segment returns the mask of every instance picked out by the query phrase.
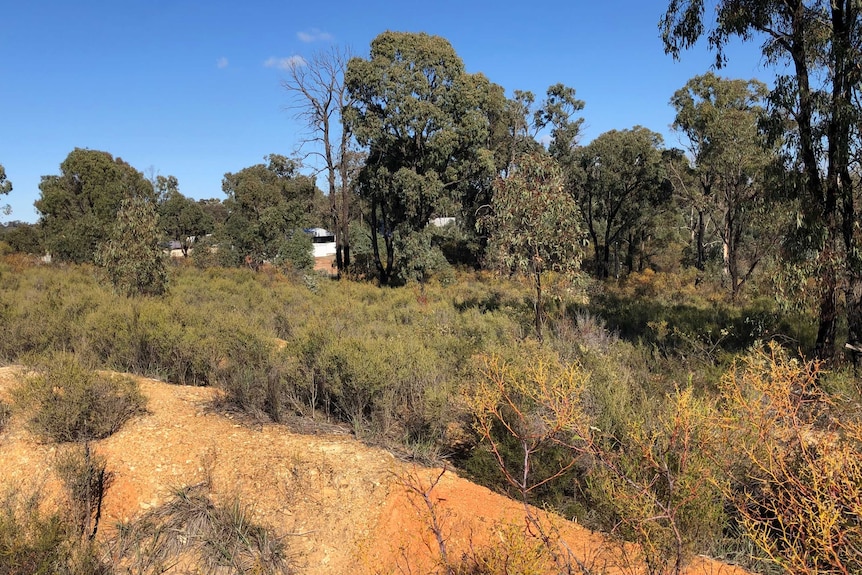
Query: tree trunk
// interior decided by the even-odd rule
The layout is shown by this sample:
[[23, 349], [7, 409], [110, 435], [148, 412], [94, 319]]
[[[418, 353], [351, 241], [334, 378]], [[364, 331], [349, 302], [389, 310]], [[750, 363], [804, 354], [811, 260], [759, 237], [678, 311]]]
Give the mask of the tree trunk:
[[539, 342], [543, 342], [542, 324], [543, 326], [542, 309], [542, 294], [541, 271], [537, 263], [534, 262], [534, 280], [536, 288], [536, 297], [534, 306], [535, 312], [535, 329], [537, 338]]
[[792, 16], [792, 30], [790, 40], [790, 52], [797, 82], [798, 112], [794, 115], [797, 121], [801, 159], [806, 180], [806, 189], [811, 205], [823, 207], [816, 220], [827, 228], [827, 244], [820, 260], [825, 263], [820, 289], [820, 297], [818, 317], [818, 332], [815, 351], [817, 358], [823, 360], [831, 360], [834, 355], [834, 346], [837, 327], [837, 280], [835, 266], [830, 260], [837, 255], [834, 251], [834, 246], [836, 198], [830, 192], [829, 188], [824, 192], [815, 145], [815, 136], [812, 124], [814, 117], [814, 103], [810, 85], [806, 39], [805, 34], [807, 18], [804, 2], [798, 2], [795, 7], [795, 12]]
[[698, 219], [696, 231], [696, 261], [695, 265], [696, 269], [703, 271], [705, 268], [705, 246], [704, 244], [706, 229], [704, 214], [702, 209], [697, 209], [697, 213]]

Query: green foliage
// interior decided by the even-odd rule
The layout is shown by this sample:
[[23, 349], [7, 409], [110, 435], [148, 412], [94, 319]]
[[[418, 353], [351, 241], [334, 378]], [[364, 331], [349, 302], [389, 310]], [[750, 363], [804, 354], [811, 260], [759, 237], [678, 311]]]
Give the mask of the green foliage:
[[297, 270], [308, 270], [314, 266], [313, 245], [309, 235], [297, 229], [286, 235], [277, 247], [277, 253], [271, 262], [276, 265], [283, 265], [290, 269]]
[[[6, 195], [12, 191], [12, 182], [7, 180], [6, 172], [4, 167], [0, 163], [0, 195]], [[6, 215], [12, 212], [10, 206], [7, 205], [0, 207], [0, 211]]]
[[298, 164], [280, 155], [272, 154], [266, 157], [268, 163], [251, 166], [236, 173], [226, 173], [221, 187], [228, 197], [224, 203], [228, 215], [221, 234], [219, 252], [233, 253], [234, 265], [248, 264], [256, 268], [265, 261], [273, 261], [286, 255], [282, 253], [290, 236], [308, 225], [308, 214], [312, 211], [315, 186], [312, 178], [298, 174]]
[[68, 537], [65, 524], [59, 514], [42, 514], [38, 508], [38, 499], [34, 497], [22, 502], [12, 493], [6, 493], [0, 501], [0, 559], [0, 575], [51, 575], [62, 572], [63, 560], [68, 558]]
[[399, 276], [405, 281], [417, 281], [424, 284], [427, 280], [434, 276], [444, 276], [452, 269], [441, 249], [435, 243], [435, 234], [437, 230], [433, 225], [429, 225], [424, 230], [411, 234], [401, 246], [401, 252], [404, 263], [399, 270]]
[[13, 252], [36, 255], [42, 255], [45, 251], [43, 245], [42, 235], [40, 227], [36, 225], [19, 222], [12, 222], [6, 225], [0, 237], [10, 247]]
[[359, 195], [367, 202], [375, 263], [382, 283], [388, 282], [400, 263], [394, 253], [410, 234], [424, 229], [433, 216], [454, 216], [463, 197], [474, 195], [477, 187], [489, 182], [495, 171], [493, 153], [485, 147], [488, 137], [487, 100], [501, 93], [483, 76], [465, 74], [463, 63], [446, 39], [421, 33], [384, 32], [372, 41], [369, 59], [354, 58], [349, 61], [344, 82], [355, 104], [345, 110], [345, 122], [360, 144], [369, 148], [369, 156], [359, 175]]
[[585, 237], [575, 202], [565, 189], [561, 169], [554, 159], [541, 153], [523, 155], [518, 159], [514, 172], [507, 177], [496, 180], [490, 215], [481, 223], [490, 233], [489, 253], [498, 266], [505, 270], [530, 274], [536, 292], [535, 303], [535, 324], [537, 337], [542, 338], [542, 274], [551, 270], [573, 275], [580, 265]]
[[575, 203], [565, 189], [561, 169], [554, 159], [539, 152], [522, 156], [518, 159], [514, 172], [507, 178], [497, 180], [490, 214], [484, 223], [489, 232], [492, 258], [502, 268], [530, 274], [540, 274], [547, 270], [572, 273], [579, 268], [585, 237]]
[[[662, 205], [668, 201], [670, 189], [665, 178], [661, 149], [663, 142], [661, 135], [640, 126], [627, 130], [613, 130], [600, 135], [588, 145], [575, 151], [573, 169], [569, 176], [573, 183], [576, 200], [590, 236], [594, 251], [594, 273], [598, 278], [619, 274], [618, 264], [622, 263], [630, 271], [640, 270], [644, 267], [637, 262], [644, 257], [643, 249], [655, 226], [655, 219]], [[612, 268], [612, 254], [618, 265]]]
[[775, 218], [780, 212], [773, 206], [779, 198], [768, 197], [768, 183], [770, 164], [776, 160], [778, 143], [769, 148], [759, 129], [764, 113], [763, 104], [767, 94], [767, 86], [755, 80], [746, 81], [721, 78], [711, 73], [693, 78], [671, 98], [671, 102], [677, 113], [673, 127], [686, 137], [694, 165], [691, 185], [679, 174], [673, 180], [683, 204], [698, 212], [698, 223], [692, 231], [698, 250], [698, 266], [703, 269], [703, 246], [712, 240], [706, 236], [710, 220], [716, 222], [713, 232], [723, 246], [723, 272], [734, 298], [761, 261], [780, 241], [781, 218]]
[[112, 283], [117, 290], [128, 296], [139, 295], [159, 296], [163, 294], [167, 287], [167, 276], [165, 268], [164, 256], [160, 247], [160, 235], [158, 214], [152, 202], [143, 197], [138, 196], [124, 199], [121, 204], [107, 242], [101, 245], [96, 256], [96, 262], [105, 269]]
[[41, 215], [40, 222], [45, 236], [45, 246], [55, 259], [62, 261], [93, 262], [97, 246], [108, 239], [122, 201], [134, 197], [153, 198], [154, 192], [151, 185], [142, 174], [120, 159], [105, 152], [76, 148], [67, 157], [60, 166], [60, 175], [43, 176], [40, 186], [41, 196], [34, 204]]
[[0, 163], [0, 195], [5, 195], [11, 192], [13, 190], [11, 181], [7, 180], [7, 176], [4, 167]]
[[76, 524], [68, 515], [61, 511], [46, 511], [40, 508], [41, 492], [30, 484], [14, 489], [5, 491], [0, 498], [0, 575], [109, 575], [113, 572], [112, 567], [103, 561], [98, 545], [86, 538], [82, 540]]
[[212, 232], [215, 226], [213, 218], [200, 203], [184, 196], [173, 187], [161, 198], [158, 207], [158, 211], [161, 228], [168, 240], [176, 240], [180, 242], [184, 256], [188, 256], [188, 251], [195, 239], [201, 239], [207, 234]]
[[31, 366], [32, 374], [28, 377], [26, 386], [18, 390], [18, 397], [24, 405], [32, 407], [31, 423], [38, 433], [53, 441], [62, 442], [77, 442], [104, 438], [117, 431], [126, 421], [145, 411], [145, 401], [134, 380], [127, 377], [102, 375], [85, 367], [76, 356], [66, 353], [52, 353], [39, 359]]

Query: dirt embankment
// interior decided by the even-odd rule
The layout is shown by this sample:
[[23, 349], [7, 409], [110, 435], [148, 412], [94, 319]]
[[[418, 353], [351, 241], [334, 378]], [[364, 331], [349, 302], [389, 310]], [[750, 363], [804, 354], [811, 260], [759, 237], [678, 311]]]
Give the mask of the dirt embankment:
[[[296, 435], [277, 425], [251, 425], [209, 408], [218, 391], [208, 388], [178, 386], [139, 377], [150, 413], [128, 422], [120, 432], [93, 445], [95, 450], [106, 458], [115, 479], [104, 501], [101, 537], [110, 537], [112, 526], [165, 502], [177, 488], [211, 479], [215, 499], [238, 498], [250, 508], [254, 520], [282, 534], [302, 566], [302, 574], [428, 573], [440, 557], [427, 506], [405, 484], [427, 488], [441, 471], [412, 466], [379, 449], [369, 447], [346, 435]], [[519, 504], [445, 471], [430, 495], [448, 550], [453, 557], [502, 539], [506, 533], [525, 529], [524, 508]], [[58, 447], [40, 442], [27, 431], [19, 413], [0, 436], [0, 484], [42, 486], [49, 504], [56, 489], [51, 465]], [[605, 566], [606, 572], [620, 572], [634, 552], [622, 554], [617, 544], [578, 525], [558, 518], [550, 518], [569, 548], [582, 562]], [[705, 560], [697, 560], [689, 573], [743, 573], [730, 567]], [[20, 371], [13, 367], [0, 368], [0, 397], [8, 397], [8, 390], [19, 381]]]

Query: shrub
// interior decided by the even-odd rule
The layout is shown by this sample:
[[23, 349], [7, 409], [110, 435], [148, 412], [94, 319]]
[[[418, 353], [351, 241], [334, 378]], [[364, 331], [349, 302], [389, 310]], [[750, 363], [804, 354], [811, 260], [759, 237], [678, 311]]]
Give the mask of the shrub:
[[92, 540], [97, 532], [101, 516], [101, 509], [104, 496], [113, 480], [113, 474], [106, 470], [106, 462], [104, 458], [92, 453], [88, 443], [80, 448], [76, 446], [60, 454], [55, 463], [55, 469], [65, 489], [69, 506], [68, 517], [76, 529], [80, 538]]
[[109, 575], [112, 569], [101, 560], [99, 549], [94, 542], [81, 540], [73, 524], [68, 517], [57, 511], [47, 513], [39, 509], [40, 495], [37, 489], [30, 496], [19, 490], [7, 492], [0, 497], [0, 575]]
[[162, 573], [181, 556], [191, 554], [199, 573], [213, 575], [226, 572], [287, 575], [297, 572], [282, 538], [273, 535], [269, 530], [251, 521], [246, 507], [236, 499], [222, 506], [215, 504], [203, 484], [179, 488], [168, 502], [147, 512], [131, 522], [119, 525], [117, 536], [112, 545], [113, 562], [129, 565], [130, 571], [141, 575]]
[[639, 418], [629, 421], [622, 435], [613, 435], [597, 430], [592, 449], [596, 464], [590, 472], [589, 485], [593, 500], [604, 508], [605, 528], [639, 545], [649, 574], [681, 573], [695, 555], [709, 550], [720, 538], [724, 523], [723, 500], [715, 484], [718, 473], [709, 456], [712, 440], [712, 428], [709, 424], [710, 403], [698, 400], [690, 387], [666, 396], [664, 410], [653, 419]]
[[67, 551], [67, 533], [62, 519], [58, 513], [46, 514], [39, 513], [38, 500], [35, 496], [24, 501], [19, 501], [20, 497], [17, 493], [7, 493], [0, 501], [0, 575], [27, 575], [42, 574], [46, 575], [57, 573]]
[[66, 353], [52, 353], [37, 360], [30, 368], [32, 372], [25, 386], [17, 391], [23, 405], [33, 405], [32, 425], [37, 432], [54, 441], [63, 442], [85, 441], [107, 437], [118, 430], [130, 418], [145, 411], [145, 401], [136, 382], [130, 377], [100, 374], [84, 366], [76, 356]]
[[787, 573], [811, 575], [818, 573], [860, 573], [862, 569], [862, 432], [856, 407], [846, 410], [839, 400], [826, 394], [820, 387], [821, 365], [792, 359], [778, 346], [772, 345], [764, 351], [753, 351], [729, 370], [722, 383], [722, 411], [713, 424], [723, 432], [723, 440], [718, 447], [725, 473], [724, 492], [734, 506], [739, 526], [760, 552], [761, 557]]
[[0, 432], [3, 432], [11, 417], [12, 411], [10, 406], [4, 401], [0, 399]]

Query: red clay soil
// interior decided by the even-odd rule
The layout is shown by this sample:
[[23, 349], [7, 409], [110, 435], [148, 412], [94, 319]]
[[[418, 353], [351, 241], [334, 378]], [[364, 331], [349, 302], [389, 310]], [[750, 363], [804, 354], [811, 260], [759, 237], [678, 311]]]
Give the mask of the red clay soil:
[[331, 276], [337, 276], [336, 262], [336, 258], [335, 254], [330, 256], [316, 257], [313, 269], [316, 271], [323, 272]]
[[[254, 520], [284, 535], [304, 574], [432, 573], [440, 557], [427, 506], [404, 485], [411, 482], [424, 491], [441, 472], [401, 462], [386, 451], [364, 445], [346, 434], [298, 435], [278, 425], [255, 425], [209, 409], [218, 392], [210, 388], [178, 386], [138, 377], [148, 401], [149, 414], [135, 418], [113, 436], [95, 443], [93, 449], [105, 457], [115, 477], [104, 502], [101, 538], [111, 537], [114, 526], [166, 501], [178, 487], [195, 484], [211, 476], [214, 499], [238, 498], [250, 508]], [[525, 533], [525, 509], [518, 503], [458, 477], [454, 472], [445, 471], [430, 496], [450, 558], [479, 553], [490, 544], [513, 537], [534, 547], [538, 541]], [[57, 491], [51, 463], [62, 448], [41, 442], [26, 429], [23, 414], [17, 413], [0, 437], [0, 485], [42, 488], [47, 505], [57, 505]], [[604, 568], [604, 572], [639, 573], [629, 562], [637, 555], [635, 546], [621, 547], [608, 538], [568, 521], [536, 512], [547, 525], [553, 524], [563, 542], [583, 562]], [[744, 571], [698, 557], [688, 574], [740, 574]], [[9, 389], [21, 382], [20, 370], [14, 367], [0, 368], [0, 397], [9, 400]]]

